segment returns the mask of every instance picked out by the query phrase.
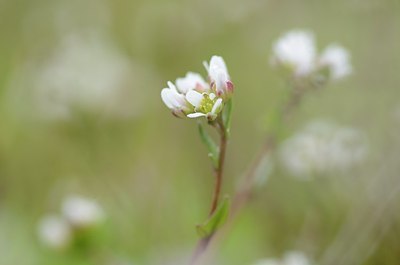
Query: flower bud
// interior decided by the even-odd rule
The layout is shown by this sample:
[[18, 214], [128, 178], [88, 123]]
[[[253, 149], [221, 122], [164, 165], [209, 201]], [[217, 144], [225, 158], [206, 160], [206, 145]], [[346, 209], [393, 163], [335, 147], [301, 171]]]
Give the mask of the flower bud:
[[230, 98], [233, 93], [234, 86], [230, 79], [226, 65], [222, 57], [218, 56], [212, 56], [209, 64], [206, 62], [203, 63], [208, 73], [211, 84], [211, 87], [217, 96], [226, 99]]

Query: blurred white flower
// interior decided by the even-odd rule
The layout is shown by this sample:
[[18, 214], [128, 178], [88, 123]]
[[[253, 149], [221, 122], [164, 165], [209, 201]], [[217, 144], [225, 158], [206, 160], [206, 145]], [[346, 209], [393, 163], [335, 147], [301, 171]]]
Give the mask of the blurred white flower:
[[39, 237], [43, 244], [51, 248], [56, 249], [62, 249], [66, 248], [70, 244], [72, 236], [71, 228], [68, 223], [64, 218], [54, 215], [48, 215], [43, 218], [39, 223], [38, 232]]
[[347, 170], [357, 163], [361, 162], [365, 157], [367, 153], [367, 143], [366, 138], [363, 133], [356, 129], [344, 127], [338, 127], [332, 124], [324, 122], [313, 122], [297, 134], [285, 141], [282, 145], [280, 151], [281, 160], [284, 166], [288, 169], [291, 174], [303, 178], [308, 178], [314, 174], [321, 174], [338, 170]]
[[121, 104], [126, 96], [123, 90], [129, 80], [132, 70], [131, 62], [114, 46], [108, 38], [98, 34], [88, 34], [84, 37], [76, 35], [66, 36], [54, 53], [38, 71], [38, 77], [35, 85], [37, 88], [37, 103], [43, 113], [49, 117], [60, 118], [68, 118], [74, 108], [92, 111], [105, 111], [112, 114], [121, 115], [126, 115], [125, 111], [126, 107]]
[[63, 203], [62, 208], [62, 212], [65, 217], [74, 227], [81, 228], [85, 228], [97, 225], [103, 221], [105, 217], [104, 211], [96, 201], [76, 195], [73, 195], [66, 198]]
[[319, 62], [322, 67], [327, 66], [330, 70], [330, 75], [333, 80], [337, 80], [343, 78], [348, 75], [352, 73], [352, 67], [350, 63], [350, 56], [348, 51], [343, 47], [336, 44], [332, 44], [325, 49], [320, 57]]
[[283, 258], [283, 263], [286, 265], [310, 265], [311, 263], [309, 259], [303, 252], [297, 251], [292, 251], [285, 253], [285, 254]]
[[225, 62], [223, 58], [219, 56], [212, 56], [209, 65], [205, 60], [203, 63], [208, 73], [209, 78], [211, 82], [211, 86], [214, 91], [219, 97], [223, 97], [228, 98], [233, 92], [233, 83], [231, 82]]
[[253, 265], [310, 265], [312, 264], [308, 257], [302, 252], [298, 251], [289, 251], [291, 252], [286, 252], [282, 259], [278, 259], [270, 258], [260, 260]]
[[229, 78], [225, 63], [222, 57], [218, 56], [212, 56], [209, 66], [205, 61], [204, 63], [209, 75], [210, 84], [207, 83], [198, 73], [188, 72], [185, 77], [176, 79], [176, 86], [172, 82], [168, 82], [168, 88], [161, 89], [161, 97], [165, 105], [172, 110], [173, 115], [180, 117], [185, 116], [192, 118], [205, 117], [210, 121], [215, 120], [222, 109], [224, 105], [224, 101], [229, 100], [229, 98], [233, 92], [233, 85]]
[[253, 264], [254, 265], [284, 265], [284, 264], [280, 262], [280, 260], [272, 258], [266, 258], [268, 259], [264, 259], [260, 260]]
[[292, 30], [283, 35], [280, 39], [277, 40], [273, 46], [273, 54], [272, 63], [280, 65], [287, 66], [293, 69], [295, 74], [299, 76], [307, 75], [314, 70], [314, 65], [316, 57], [316, 50], [314, 40], [314, 36], [311, 31], [299, 30]]
[[[344, 48], [337, 44], [331, 44], [325, 49], [321, 55], [317, 55], [316, 45], [314, 40], [314, 36], [311, 31], [301, 30], [293, 30], [286, 33], [275, 42], [273, 46], [273, 54], [271, 60], [271, 65], [288, 69], [293, 76], [299, 79], [312, 77], [311, 80], [315, 80], [314, 84], [323, 84], [329, 80], [339, 80], [352, 73], [352, 67], [350, 61], [350, 53]], [[329, 70], [329, 74], [325, 75], [325, 69]]]

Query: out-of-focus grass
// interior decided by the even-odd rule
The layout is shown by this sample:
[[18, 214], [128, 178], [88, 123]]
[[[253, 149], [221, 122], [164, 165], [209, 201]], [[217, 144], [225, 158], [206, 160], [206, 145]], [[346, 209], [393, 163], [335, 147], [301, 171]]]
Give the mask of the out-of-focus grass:
[[[368, 162], [362, 167], [347, 174], [306, 182], [293, 179], [278, 167], [239, 217], [231, 233], [224, 242], [220, 256], [222, 262], [233, 265], [250, 264], [258, 259], [269, 256], [280, 256], [285, 250], [296, 249], [305, 251], [323, 264], [335, 264], [330, 255], [343, 255], [341, 264], [399, 264], [399, 206], [382, 200], [398, 186], [398, 165], [394, 160], [399, 154], [398, 144], [399, 116], [400, 53], [397, 46], [400, 41], [400, 9], [398, 1], [246, 1], [86, 1], [34, 1], [18, 0], [0, 2], [0, 146], [0, 264], [56, 264], [51, 254], [42, 249], [36, 238], [36, 223], [44, 213], [57, 210], [64, 195], [72, 192], [94, 197], [104, 206], [108, 216], [108, 239], [102, 243], [108, 254], [142, 264], [151, 264], [175, 255], [189, 256], [196, 241], [194, 225], [203, 221], [207, 211], [213, 180], [205, 149], [198, 138], [195, 122], [175, 119], [162, 103], [159, 94], [166, 82], [191, 71], [205, 72], [201, 63], [215, 53], [226, 59], [235, 87], [235, 104], [231, 142], [228, 150], [225, 192], [232, 192], [238, 178], [246, 169], [266, 134], [265, 124], [268, 116], [281, 102], [285, 88], [278, 74], [268, 66], [271, 44], [281, 33], [294, 28], [308, 28], [314, 31], [320, 48], [337, 41], [350, 49], [355, 70], [354, 75], [306, 98], [289, 125], [289, 131], [293, 132], [312, 118], [325, 118], [362, 129], [369, 137], [371, 150]], [[93, 29], [104, 33], [129, 60], [141, 69], [139, 75], [132, 70], [131, 104], [140, 106], [135, 114], [124, 118], [114, 118], [103, 113], [78, 113], [68, 121], [44, 121], [31, 114], [31, 82], [25, 82], [21, 91], [16, 93], [15, 83], [26, 79], [25, 66], [38, 67], [50, 57], [63, 37], [70, 32], [84, 34]], [[354, 222], [353, 237], [345, 240], [338, 235], [347, 222]], [[56, 258], [61, 264], [86, 264], [84, 260], [71, 257], [63, 260]], [[373, 217], [382, 210], [381, 219]], [[370, 222], [373, 228], [362, 228]], [[354, 211], [361, 211], [352, 219]], [[397, 195], [389, 201], [400, 199]]]

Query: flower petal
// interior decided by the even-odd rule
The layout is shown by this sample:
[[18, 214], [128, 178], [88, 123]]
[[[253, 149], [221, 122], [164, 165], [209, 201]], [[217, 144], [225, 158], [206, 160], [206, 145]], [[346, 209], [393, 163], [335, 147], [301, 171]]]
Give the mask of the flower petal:
[[227, 90], [226, 85], [230, 78], [228, 72], [226, 65], [222, 57], [218, 56], [212, 56], [209, 67], [209, 75], [211, 82], [215, 84], [216, 91], [218, 95], [222, 95]]
[[178, 93], [176, 90], [168, 88], [164, 88], [161, 92], [161, 95], [162, 99], [169, 109], [178, 109], [185, 108], [187, 104], [183, 95]]
[[166, 88], [162, 89], [161, 93], [161, 97], [164, 103], [168, 108], [173, 109], [174, 107], [174, 106], [171, 100], [169, 94], [170, 94], [170, 90], [169, 88]]
[[195, 118], [199, 117], [208, 116], [206, 114], [198, 112], [194, 113], [192, 113], [187, 115], [187, 117], [191, 118]]
[[197, 91], [191, 90], [186, 94], [186, 100], [195, 107], [199, 107], [203, 98], [203, 95]]
[[167, 83], [170, 89], [173, 90], [177, 91], [177, 89], [175, 85], [170, 81], [167, 82]]
[[221, 106], [222, 104], [222, 100], [220, 97], [214, 104], [211, 112], [212, 114], [216, 114], [216, 113]]
[[176, 79], [176, 88], [177, 86], [179, 92], [185, 94], [189, 91], [197, 88], [201, 90], [202, 91], [207, 89], [208, 85], [204, 80], [200, 74], [192, 72], [188, 72], [185, 77]]
[[222, 70], [226, 73], [228, 73], [228, 72], [224, 59], [220, 56], [213, 55], [210, 61], [210, 67], [208, 68], [218, 68]]
[[203, 61], [203, 65], [205, 68], [208, 74], [209, 74], [209, 67], [210, 69], [208, 62], [207, 61]]

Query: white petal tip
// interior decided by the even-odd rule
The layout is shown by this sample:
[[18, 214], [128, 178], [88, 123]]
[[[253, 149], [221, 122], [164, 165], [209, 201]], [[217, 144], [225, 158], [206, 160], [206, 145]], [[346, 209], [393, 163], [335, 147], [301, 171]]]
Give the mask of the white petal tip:
[[195, 118], [202, 117], [206, 116], [206, 114], [197, 112], [198, 113], [192, 113], [187, 115], [187, 117], [191, 118]]

